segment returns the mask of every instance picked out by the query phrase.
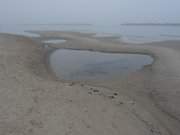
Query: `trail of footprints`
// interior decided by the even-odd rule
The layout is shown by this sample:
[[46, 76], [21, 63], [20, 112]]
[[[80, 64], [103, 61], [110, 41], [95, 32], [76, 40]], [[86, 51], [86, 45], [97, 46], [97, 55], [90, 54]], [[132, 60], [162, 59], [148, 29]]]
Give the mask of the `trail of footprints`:
[[112, 93], [108, 93], [108, 94], [104, 92], [103, 92], [100, 90], [96, 88], [92, 88], [91, 86], [89, 93], [88, 91], [88, 94], [93, 95], [98, 95], [96, 94], [101, 95], [102, 95], [109, 98], [110, 99], [114, 99], [118, 97], [116, 96], [120, 95], [116, 92]]
[[[118, 105], [135, 105], [135, 101], [133, 101], [133, 100], [129, 98], [124, 96], [125, 95], [120, 94], [120, 92], [116, 90], [112, 90], [105, 88], [103, 88], [95, 87], [83, 84], [80, 84], [80, 86], [85, 88], [88, 89], [88, 94], [91, 96], [101, 96], [105, 98], [113, 101]], [[70, 85], [68, 86], [70, 86], [79, 85], [73, 82], [72, 82], [68, 84]]]
[[[153, 121], [152, 122], [147, 118], [146, 118], [139, 112], [138, 112], [137, 108], [138, 104], [134, 101], [136, 100], [131, 99], [120, 93], [120, 91], [112, 90], [104, 88], [102, 88], [94, 87], [82, 84], [80, 84], [80, 86], [85, 88], [88, 89], [88, 94], [91, 96], [101, 96], [112, 101], [113, 102], [117, 105], [123, 107], [127, 108], [133, 113], [135, 117], [144, 123], [145, 125], [149, 130], [152, 135], [160, 135], [162, 134], [160, 129], [159, 128], [155, 123], [157, 122]], [[69, 86], [77, 85], [76, 84], [76, 83], [70, 83]]]

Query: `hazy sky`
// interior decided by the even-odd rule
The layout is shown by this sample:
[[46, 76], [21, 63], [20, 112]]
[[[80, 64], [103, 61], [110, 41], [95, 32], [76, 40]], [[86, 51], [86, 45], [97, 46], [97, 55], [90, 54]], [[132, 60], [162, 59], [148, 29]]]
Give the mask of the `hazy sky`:
[[71, 22], [76, 23], [80, 22], [85, 23], [111, 23], [134, 22], [180, 22], [180, 0], [0, 0], [0, 9], [1, 23], [62, 23], [69, 23]]

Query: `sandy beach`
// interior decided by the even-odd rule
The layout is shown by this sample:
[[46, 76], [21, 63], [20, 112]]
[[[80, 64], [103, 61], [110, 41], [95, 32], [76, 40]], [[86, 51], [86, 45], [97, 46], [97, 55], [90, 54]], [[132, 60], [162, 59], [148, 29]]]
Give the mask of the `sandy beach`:
[[[89, 34], [74, 32], [62, 32], [48, 31], [46, 32], [35, 32], [41, 37], [33, 38], [8, 34], [0, 34], [0, 124], [0, 135], [89, 135], [179, 135], [180, 131], [180, 60], [180, 41], [167, 41], [142, 44], [133, 44], [116, 41], [116, 38], [107, 38], [105, 39], [92, 36], [95, 34]], [[107, 81], [96, 80], [89, 82], [66, 82], [57, 78], [50, 70], [48, 64], [48, 55], [47, 51], [44, 47], [43, 40], [54, 39], [58, 38], [66, 40], [66, 42], [54, 45], [49, 43], [49, 47], [56, 49], [75, 49], [116, 53], [137, 53], [151, 55], [154, 59], [154, 63], [139, 71], [129, 74], [125, 77]]]

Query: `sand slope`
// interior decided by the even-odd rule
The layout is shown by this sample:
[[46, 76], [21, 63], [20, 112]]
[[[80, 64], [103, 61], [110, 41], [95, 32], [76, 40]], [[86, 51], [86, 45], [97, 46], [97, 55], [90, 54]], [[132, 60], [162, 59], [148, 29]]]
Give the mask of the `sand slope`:
[[[180, 102], [179, 98], [180, 96], [179, 87], [180, 63], [179, 61], [180, 55], [178, 50], [159, 46], [147, 45], [125, 45], [118, 43], [112, 43], [99, 40], [91, 37], [91, 34], [87, 34], [59, 32], [40, 32], [42, 38], [34, 40], [25, 37], [5, 34], [0, 34], [0, 122], [0, 135], [47, 135], [55, 135], [59, 134], [64, 135], [111, 135], [178, 135], [180, 132], [179, 116], [180, 111], [178, 107]], [[49, 38], [50, 37], [60, 37], [69, 40], [65, 43], [61, 44], [52, 47], [61, 48], [86, 49], [91, 50], [113, 52], [126, 52], [152, 54], [156, 59], [153, 66], [142, 71], [130, 75], [123, 79], [114, 80], [106, 83], [102, 82], [86, 85], [82, 83], [65, 83], [57, 80], [47, 69], [45, 56], [46, 54], [40, 40]]]

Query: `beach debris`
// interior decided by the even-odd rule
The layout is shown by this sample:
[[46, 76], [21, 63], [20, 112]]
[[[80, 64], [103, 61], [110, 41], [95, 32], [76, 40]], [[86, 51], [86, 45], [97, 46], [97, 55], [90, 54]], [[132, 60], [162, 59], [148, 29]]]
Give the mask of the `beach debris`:
[[124, 104], [124, 102], [120, 101], [119, 104], [120, 105]]
[[108, 96], [110, 99], [114, 99], [116, 97], [112, 96]]
[[34, 127], [41, 128], [43, 128], [43, 124], [42, 121], [38, 120], [30, 120], [30, 124]]
[[74, 101], [70, 99], [71, 100], [67, 100], [71, 103]]
[[72, 82], [68, 84], [70, 85], [68, 86], [71, 86], [76, 85], [74, 84], [76, 83]]
[[95, 89], [92, 91], [96, 93], [100, 91], [96, 89]]
[[117, 93], [113, 93], [114, 96], [117, 96], [119, 94]]
[[83, 110], [84, 112], [88, 112], [88, 108], [85, 107]]
[[92, 95], [92, 92], [88, 92], [88, 94]]

